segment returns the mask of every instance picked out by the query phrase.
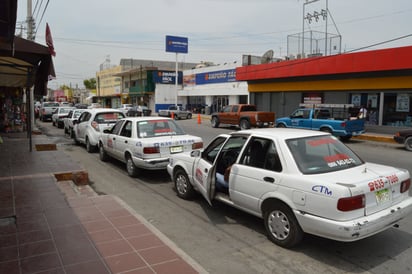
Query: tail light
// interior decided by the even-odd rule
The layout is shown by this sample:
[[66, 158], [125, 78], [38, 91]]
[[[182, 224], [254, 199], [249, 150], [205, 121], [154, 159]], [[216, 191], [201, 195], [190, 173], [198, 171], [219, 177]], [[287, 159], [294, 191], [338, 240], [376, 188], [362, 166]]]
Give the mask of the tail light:
[[145, 154], [155, 154], [160, 153], [160, 148], [158, 147], [144, 147], [143, 152]]
[[97, 122], [95, 121], [94, 120], [91, 124], [92, 128], [93, 128], [97, 131], [101, 131], [99, 129], [99, 126]]
[[346, 126], [346, 122], [342, 122], [341, 125], [342, 128], [345, 128]]
[[337, 207], [337, 209], [341, 211], [350, 211], [362, 208], [366, 207], [365, 206], [365, 195], [363, 194], [355, 196], [351, 197], [341, 198], [338, 200]]
[[404, 181], [402, 181], [400, 191], [402, 193], [407, 192], [409, 189], [411, 184], [411, 180], [410, 178]]
[[192, 148], [193, 150], [198, 149], [204, 148], [203, 147], [203, 142], [197, 142], [192, 144]]

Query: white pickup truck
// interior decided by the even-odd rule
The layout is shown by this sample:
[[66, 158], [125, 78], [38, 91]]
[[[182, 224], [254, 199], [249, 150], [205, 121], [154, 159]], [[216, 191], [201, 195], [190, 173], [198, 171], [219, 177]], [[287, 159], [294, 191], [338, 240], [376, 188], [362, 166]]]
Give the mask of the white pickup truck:
[[191, 119], [192, 118], [192, 114], [190, 111], [184, 110], [182, 106], [176, 105], [170, 105], [168, 108], [168, 109], [159, 110], [158, 113], [159, 116], [168, 117], [172, 117], [172, 113], [174, 118], [175, 119], [177, 120], [183, 118], [187, 119]]

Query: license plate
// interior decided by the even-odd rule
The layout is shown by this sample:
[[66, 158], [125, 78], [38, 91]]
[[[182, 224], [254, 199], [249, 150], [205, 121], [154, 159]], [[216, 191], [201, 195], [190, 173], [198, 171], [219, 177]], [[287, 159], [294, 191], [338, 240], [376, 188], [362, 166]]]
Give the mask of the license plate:
[[384, 203], [391, 200], [390, 193], [389, 189], [386, 188], [375, 192], [376, 198], [377, 203], [380, 204]]
[[175, 147], [170, 147], [170, 153], [176, 153], [183, 152], [183, 146], [173, 146]]

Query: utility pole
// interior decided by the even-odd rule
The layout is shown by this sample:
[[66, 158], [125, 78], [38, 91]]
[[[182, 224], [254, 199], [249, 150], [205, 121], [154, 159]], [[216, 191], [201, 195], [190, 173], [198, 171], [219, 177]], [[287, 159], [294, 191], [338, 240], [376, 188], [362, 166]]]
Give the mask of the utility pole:
[[35, 39], [35, 32], [34, 34], [35, 27], [35, 23], [34, 19], [32, 15], [32, 0], [27, 0], [27, 20], [26, 18], [27, 24], [27, 39], [31, 41], [34, 41]]
[[[32, 149], [32, 132], [34, 128], [35, 130], [34, 115], [34, 92], [33, 87], [31, 87], [27, 86], [25, 90], [26, 94], [27, 94], [26, 99], [28, 96], [28, 103], [26, 103], [27, 109], [27, 113], [29, 113], [30, 121], [27, 122], [27, 127], [28, 135], [30, 140], [29, 145], [29, 149], [31, 153]], [[35, 39], [34, 28], [35, 30], [35, 24], [34, 19], [32, 15], [32, 0], [27, 0], [27, 20], [26, 18], [27, 24], [27, 40], [34, 41]], [[29, 72], [32, 73], [34, 72]]]

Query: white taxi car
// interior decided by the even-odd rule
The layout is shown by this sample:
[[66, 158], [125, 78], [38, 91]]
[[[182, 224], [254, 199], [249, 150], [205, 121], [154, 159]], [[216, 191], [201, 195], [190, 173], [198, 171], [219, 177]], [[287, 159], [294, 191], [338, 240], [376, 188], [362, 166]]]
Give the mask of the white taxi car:
[[375, 234], [392, 226], [401, 219], [412, 212], [412, 198], [408, 193], [411, 182], [409, 171], [403, 169], [366, 162], [361, 159], [337, 138], [327, 133], [296, 129], [274, 128], [241, 131], [217, 136], [205, 149], [173, 155], [167, 169], [174, 183], [178, 196], [187, 199], [191, 197], [197, 189], [211, 205], [213, 200], [217, 200], [257, 216], [263, 218], [268, 237], [273, 242], [284, 247], [291, 247], [299, 243], [305, 233], [312, 234], [340, 241], [355, 241]]
[[125, 117], [124, 113], [120, 110], [108, 108], [95, 108], [91, 109], [87, 109], [82, 113], [78, 119], [73, 121], [74, 126], [73, 129], [74, 136], [74, 140], [76, 144], [85, 144], [87, 152], [93, 152], [97, 147], [100, 135], [104, 130], [110, 128], [120, 119]]
[[193, 150], [203, 148], [203, 143], [202, 138], [195, 136], [186, 134], [180, 126], [170, 118], [154, 117], [130, 117], [119, 120], [111, 129], [106, 130], [100, 135], [99, 148], [100, 159], [105, 162], [109, 156], [126, 163], [128, 174], [133, 177], [137, 176], [142, 169], [155, 170], [166, 169], [170, 156], [182, 152], [188, 152]]

